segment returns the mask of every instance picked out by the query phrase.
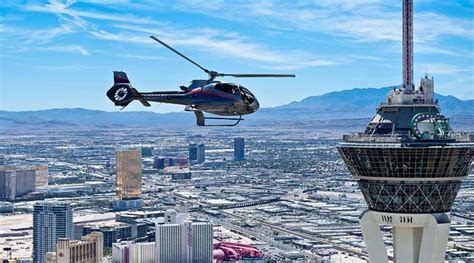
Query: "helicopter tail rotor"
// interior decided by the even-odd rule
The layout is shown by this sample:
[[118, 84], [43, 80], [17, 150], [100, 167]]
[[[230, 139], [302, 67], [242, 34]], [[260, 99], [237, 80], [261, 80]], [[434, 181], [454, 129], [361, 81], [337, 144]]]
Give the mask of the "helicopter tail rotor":
[[120, 106], [124, 107], [128, 105], [134, 99], [133, 96], [132, 89], [129, 85], [121, 83], [117, 84], [116, 84], [109, 89], [106, 94], [107, 96], [116, 106]]
[[114, 71], [114, 85], [108, 90], [106, 94], [111, 101], [117, 106], [122, 106], [124, 108], [135, 99], [139, 100], [143, 105], [148, 107], [151, 106], [136, 89], [132, 87], [128, 78], [125, 72], [119, 71]]

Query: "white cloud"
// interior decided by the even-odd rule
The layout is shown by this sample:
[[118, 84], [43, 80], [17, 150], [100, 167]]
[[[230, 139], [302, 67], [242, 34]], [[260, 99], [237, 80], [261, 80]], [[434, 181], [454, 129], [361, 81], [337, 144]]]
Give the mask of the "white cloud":
[[459, 50], [455, 51], [445, 48], [440, 48], [431, 46], [428, 44], [420, 44], [416, 45], [414, 52], [417, 53], [437, 54], [441, 55], [458, 56], [462, 56], [464, 55], [463, 53], [465, 52], [460, 52]]
[[[147, 35], [154, 34], [174, 46], [189, 46], [206, 52], [210, 52], [261, 63], [261, 67], [285, 70], [331, 65], [345, 63], [354, 59], [360, 59], [378, 61], [380, 57], [349, 55], [344, 59], [326, 58], [300, 50], [274, 50], [264, 44], [253, 42], [243, 35], [233, 32], [222, 31], [208, 28], [176, 28], [151, 18], [135, 16], [127, 13], [105, 13], [77, 8], [75, 0], [63, 2], [51, 0], [47, 5], [31, 4], [22, 7], [27, 11], [53, 14], [59, 18], [61, 26], [42, 32], [32, 33], [25, 41], [30, 44], [35, 43], [46, 44], [61, 36], [81, 31], [91, 35], [97, 39], [139, 44], [156, 45]], [[199, 1], [183, 0], [175, 3], [147, 2], [150, 8], [172, 7], [181, 11], [198, 13], [246, 23], [250, 22], [262, 28], [283, 32], [287, 30], [306, 32], [320, 32], [337, 36], [361, 43], [378, 42], [400, 43], [401, 27], [400, 3], [378, 0], [315, 0], [289, 3], [277, 0], [271, 1], [210, 1]], [[415, 15], [416, 44], [415, 49], [421, 53], [432, 53], [448, 55], [459, 55], [459, 52], [437, 47], [437, 40], [443, 36], [453, 36], [467, 38], [472, 38], [473, 32], [471, 22], [463, 19], [447, 17], [433, 12], [426, 12]], [[116, 5], [120, 7], [134, 4], [126, 0], [83, 0], [83, 2], [95, 5]], [[90, 54], [87, 49], [71, 48], [61, 52], [78, 52], [84, 55]], [[95, 23], [95, 19], [119, 24]], [[0, 32], [9, 29], [0, 27]]]
[[156, 56], [143, 55], [131, 54], [120, 54], [122, 55], [118, 55], [118, 57], [131, 59], [146, 60], [162, 60], [163, 58], [164, 57]]
[[[144, 18], [124, 15], [114, 15], [88, 11], [77, 10], [72, 7], [77, 1], [69, 1], [65, 3], [51, 0], [49, 4], [43, 5], [28, 5], [23, 9], [34, 12], [50, 13], [56, 15], [62, 23], [62, 27], [74, 28], [90, 34], [98, 39], [142, 44], [157, 45], [152, 40], [142, 34], [136, 32], [157, 35], [165, 41], [177, 46], [188, 46], [205, 51], [263, 63], [270, 64], [276, 69], [296, 69], [307, 67], [330, 65], [335, 63], [328, 60], [315, 57], [305, 52], [297, 51], [284, 52], [274, 51], [262, 44], [252, 43], [243, 35], [233, 32], [221, 31], [208, 28], [172, 28], [171, 26], [163, 27], [157, 27], [151, 25], [163, 25], [163, 23]], [[121, 22], [127, 24], [115, 26], [117, 28], [126, 29], [116, 33], [90, 21], [94, 19], [105, 20], [115, 22]], [[199, 6], [208, 10], [222, 7], [216, 3], [205, 7]], [[71, 48], [67, 51], [81, 51], [77, 48]], [[184, 1], [185, 5], [190, 5], [190, 1]], [[82, 55], [88, 53], [86, 50], [82, 50]], [[66, 50], [55, 49], [58, 51], [66, 51]], [[50, 39], [55, 37], [51, 35]]]
[[88, 50], [81, 46], [75, 45], [57, 45], [53, 46], [49, 46], [40, 48], [40, 50], [52, 51], [61, 52], [74, 53], [78, 53], [85, 56], [90, 55], [90, 52]]
[[313, 67], [324, 66], [335, 65], [343, 63], [341, 62], [334, 61], [319, 59], [312, 59], [314, 60], [310, 60], [292, 61], [291, 63], [275, 65], [271, 66], [267, 66], [265, 67], [269, 69], [282, 70], [295, 70], [303, 68]]
[[[305, 52], [292, 51], [285, 53], [270, 50], [269, 48], [261, 44], [247, 42], [244, 37], [236, 33], [222, 32], [209, 29], [166, 30], [145, 28], [137, 26], [122, 25], [118, 25], [119, 28], [158, 36], [159, 38], [173, 46], [188, 46], [208, 52], [218, 53], [223, 55], [246, 59], [269, 64], [273, 66], [264, 66], [267, 68], [280, 69], [298, 69], [308, 67], [313, 67], [337, 64], [335, 62], [324, 59], [314, 59], [312, 55]], [[114, 34], [109, 32], [103, 31], [92, 32], [97, 38], [117, 41], [132, 42], [144, 44], [157, 45], [154, 41], [147, 37], [136, 36], [140, 34], [133, 33], [123, 34]]]
[[463, 72], [467, 72], [472, 71], [472, 68], [470, 69], [463, 68], [455, 65], [450, 64], [438, 63], [431, 63], [427, 64], [421, 64], [417, 67], [425, 71], [430, 74], [436, 75], [447, 74], [447, 75], [451, 74], [455, 74]]
[[[371, 0], [330, 0], [296, 1], [287, 2], [275, 0], [271, 1], [230, 1], [223, 4], [221, 9], [210, 11], [206, 8], [200, 8], [194, 5], [190, 8], [181, 2], [173, 7], [184, 12], [192, 12], [245, 23], [251, 23], [264, 28], [296, 31], [319, 32], [342, 37], [359, 42], [375, 42], [384, 41], [399, 42], [401, 38], [401, 4], [393, 1]], [[414, 24], [414, 36], [417, 43], [428, 43], [433, 47], [440, 38], [446, 36], [452, 36], [471, 40], [474, 36], [474, 30], [471, 19], [450, 17], [432, 12], [419, 12], [415, 9]]]
[[382, 61], [382, 59], [380, 57], [364, 55], [352, 55], [348, 56], [352, 59], [361, 60], [380, 61]]
[[77, 10], [70, 7], [77, 1], [69, 1], [65, 3], [60, 2], [55, 0], [50, 0], [49, 4], [43, 5], [26, 5], [22, 8], [27, 11], [46, 13], [49, 13], [59, 15], [66, 15], [75, 18], [85, 18], [111, 21], [132, 23], [135, 24], [144, 24], [157, 25], [163, 24], [152, 19], [144, 17], [139, 17], [127, 14], [108, 14], [99, 12], [91, 11]]
[[58, 38], [75, 33], [76, 32], [71, 26], [63, 24], [57, 27], [53, 27], [40, 29], [22, 28], [9, 25], [8, 26], [0, 24], [0, 42], [2, 43], [2, 47], [3, 51], [19, 52], [40, 48], [49, 45], [57, 40]]
[[38, 66], [38, 68], [47, 70], [56, 71], [75, 71], [92, 70], [103, 69], [107, 69], [109, 68], [98, 66], [81, 65], [77, 64], [69, 64], [69, 65], [49, 66], [42, 65]]

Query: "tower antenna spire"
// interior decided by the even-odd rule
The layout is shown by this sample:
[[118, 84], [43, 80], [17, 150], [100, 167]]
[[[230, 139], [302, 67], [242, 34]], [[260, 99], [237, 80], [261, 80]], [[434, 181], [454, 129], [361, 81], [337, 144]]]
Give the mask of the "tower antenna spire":
[[413, 74], [413, 0], [403, 0], [403, 62], [403, 81], [402, 88], [404, 93], [414, 93]]

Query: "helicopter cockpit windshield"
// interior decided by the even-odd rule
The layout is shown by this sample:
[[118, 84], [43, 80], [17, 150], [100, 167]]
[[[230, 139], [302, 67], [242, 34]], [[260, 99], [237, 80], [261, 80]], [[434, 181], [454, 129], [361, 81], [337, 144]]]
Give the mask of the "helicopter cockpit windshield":
[[238, 95], [239, 93], [239, 89], [238, 85], [227, 83], [219, 83], [214, 86], [214, 88], [217, 90], [227, 93]]
[[255, 97], [254, 96], [249, 90], [242, 86], [240, 86], [241, 93], [243, 101], [248, 103], [249, 104], [253, 103], [255, 101]]

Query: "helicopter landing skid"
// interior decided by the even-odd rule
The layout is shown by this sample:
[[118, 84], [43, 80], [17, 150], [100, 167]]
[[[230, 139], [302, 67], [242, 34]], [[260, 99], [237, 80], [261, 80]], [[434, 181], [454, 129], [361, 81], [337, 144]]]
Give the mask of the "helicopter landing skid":
[[[215, 117], [205, 117], [203, 112], [195, 110], [194, 111], [194, 112], [196, 116], [197, 125], [200, 126], [217, 127], [215, 126], [224, 127], [231, 127], [235, 126], [240, 123], [241, 120], [243, 120], [240, 114], [239, 118], [235, 118]], [[237, 121], [235, 123], [231, 124], [223, 124], [217, 125], [219, 124], [206, 125], [205, 122], [206, 119], [213, 120], [225, 120], [229, 121], [229, 120], [233, 121]]]

